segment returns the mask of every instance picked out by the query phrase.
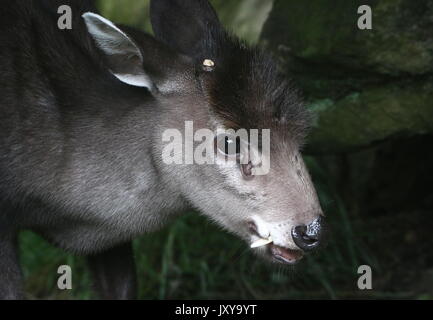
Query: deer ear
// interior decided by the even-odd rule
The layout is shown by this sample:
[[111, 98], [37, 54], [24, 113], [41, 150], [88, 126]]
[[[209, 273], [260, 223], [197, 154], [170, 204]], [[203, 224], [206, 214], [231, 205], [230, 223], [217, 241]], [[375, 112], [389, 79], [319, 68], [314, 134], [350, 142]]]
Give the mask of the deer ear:
[[152, 90], [153, 84], [150, 78], [145, 72], [143, 68], [143, 57], [139, 48], [131, 38], [110, 21], [97, 14], [88, 12], [83, 15], [87, 27], [90, 34], [98, 46], [105, 55], [111, 73], [121, 81], [132, 86], [145, 87]]
[[193, 58], [199, 59], [203, 58], [204, 45], [209, 39], [210, 34], [223, 31], [223, 28], [215, 11], [207, 0], [151, 0], [150, 12], [152, 25], [156, 38], [166, 44], [173, 49], [183, 54]]

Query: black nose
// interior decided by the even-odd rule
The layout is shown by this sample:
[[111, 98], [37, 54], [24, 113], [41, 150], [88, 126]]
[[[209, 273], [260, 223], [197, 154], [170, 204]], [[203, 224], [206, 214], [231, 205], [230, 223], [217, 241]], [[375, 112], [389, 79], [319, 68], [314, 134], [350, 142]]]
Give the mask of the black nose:
[[293, 228], [292, 233], [292, 237], [296, 245], [301, 249], [305, 251], [310, 251], [316, 249], [320, 244], [322, 238], [324, 221], [323, 217], [320, 217], [307, 226], [303, 225], [299, 226]]

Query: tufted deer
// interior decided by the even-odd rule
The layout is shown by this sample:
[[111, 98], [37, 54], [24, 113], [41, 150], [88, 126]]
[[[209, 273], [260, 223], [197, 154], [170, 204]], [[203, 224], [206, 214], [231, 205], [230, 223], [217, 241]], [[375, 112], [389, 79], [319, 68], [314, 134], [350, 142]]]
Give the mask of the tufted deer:
[[[18, 299], [23, 297], [22, 278], [17, 255], [16, 235], [22, 229], [32, 230], [59, 247], [72, 253], [89, 256], [89, 265], [95, 276], [95, 285], [102, 298], [131, 299], [136, 295], [135, 270], [130, 242], [139, 235], [160, 228], [173, 216], [195, 209], [246, 241], [258, 255], [276, 263], [294, 264], [308, 251], [317, 247], [321, 240], [323, 216], [315, 190], [299, 151], [308, 127], [308, 114], [293, 86], [278, 76], [276, 64], [258, 48], [248, 46], [224, 30], [208, 0], [152, 0], [151, 17], [155, 37], [126, 26], [117, 25], [98, 15], [91, 1], [5, 0], [0, 15], [0, 299]], [[270, 130], [270, 169], [267, 175], [253, 175], [251, 170], [260, 164], [252, 160], [239, 163], [240, 147], [231, 148], [239, 140], [226, 137], [217, 146], [217, 153], [225, 157], [224, 165], [168, 164], [162, 159], [165, 145], [162, 138], [167, 129], [183, 130], [187, 121], [193, 122], [196, 129]], [[57, 7], [68, 3], [73, 10], [73, 29], [59, 31]], [[251, 145], [248, 152], [262, 153], [262, 146]], [[181, 149], [189, 142], [182, 140]]]

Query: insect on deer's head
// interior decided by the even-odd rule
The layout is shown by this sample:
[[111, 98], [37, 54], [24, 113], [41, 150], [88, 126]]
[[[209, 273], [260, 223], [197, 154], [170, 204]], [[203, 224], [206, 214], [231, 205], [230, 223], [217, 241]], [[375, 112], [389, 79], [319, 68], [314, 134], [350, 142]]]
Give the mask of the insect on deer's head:
[[[215, 149], [216, 161], [214, 165], [165, 165], [161, 159], [162, 141], [155, 143], [155, 162], [161, 174], [161, 181], [179, 191], [189, 204], [228, 230], [238, 235], [248, 242], [255, 252], [281, 263], [292, 264], [302, 258], [304, 252], [315, 249], [322, 240], [323, 216], [314, 187], [300, 153], [300, 149], [309, 124], [309, 117], [296, 91], [288, 81], [279, 76], [274, 62], [258, 48], [248, 46], [225, 31], [212, 7], [207, 0], [152, 0], [151, 5], [151, 15], [155, 38], [125, 27], [119, 27], [96, 14], [88, 13], [83, 16], [90, 33], [99, 47], [105, 54], [110, 71], [121, 81], [132, 86], [147, 87], [154, 100], [155, 107], [163, 114], [154, 124], [155, 130], [161, 134], [165, 128], [183, 128], [185, 121], [193, 121], [196, 129], [219, 129], [270, 130], [269, 157], [259, 157], [261, 163], [254, 161], [252, 154], [260, 155], [265, 152], [262, 145], [250, 145], [236, 137], [232, 138], [225, 136]], [[269, 165], [269, 172], [265, 175], [253, 175], [255, 167]], [[179, 150], [183, 151], [187, 141], [180, 141]], [[239, 162], [240, 157], [246, 157], [252, 161]], [[222, 157], [226, 160], [223, 165], [217, 160]], [[221, 141], [220, 137], [215, 136], [215, 142]]]

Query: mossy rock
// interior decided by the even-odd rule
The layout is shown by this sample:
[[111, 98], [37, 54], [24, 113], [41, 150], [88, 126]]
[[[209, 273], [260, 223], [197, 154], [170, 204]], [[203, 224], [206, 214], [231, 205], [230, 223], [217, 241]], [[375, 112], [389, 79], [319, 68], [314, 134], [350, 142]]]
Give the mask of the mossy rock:
[[329, 99], [322, 99], [311, 102], [309, 106], [314, 112], [315, 118], [313, 130], [309, 138], [310, 151], [320, 153], [337, 153], [360, 149], [388, 139], [433, 133], [433, 79], [429, 81], [423, 81], [419, 83], [403, 84], [391, 84], [376, 88], [368, 88], [361, 92], [353, 93], [337, 101]]
[[[396, 75], [408, 73], [416, 75], [429, 73], [433, 71], [433, 11], [433, 2], [429, 0], [310, 0], [303, 1], [292, 0], [276, 0], [271, 15], [266, 24], [262, 37], [283, 59], [288, 55], [303, 59], [313, 63], [326, 63], [330, 65], [343, 66], [351, 69], [366, 70], [392, 75]], [[373, 30], [359, 30], [358, 25], [359, 16], [358, 11], [359, 6], [368, 4], [372, 9], [373, 17]]]
[[[281, 63], [283, 73], [287, 73], [303, 90], [308, 105], [313, 109], [317, 119], [310, 138], [309, 150], [314, 152], [329, 153], [354, 151], [394, 137], [406, 137], [433, 132], [433, 32], [433, 2], [428, 0], [413, 1], [409, 0], [309, 0], [305, 1], [289, 0], [276, 0], [272, 11], [263, 31], [262, 40], [275, 54]], [[366, 4], [372, 8], [373, 18], [373, 30], [359, 30], [358, 25], [358, 7]]]

